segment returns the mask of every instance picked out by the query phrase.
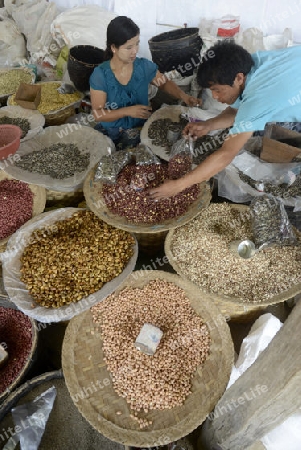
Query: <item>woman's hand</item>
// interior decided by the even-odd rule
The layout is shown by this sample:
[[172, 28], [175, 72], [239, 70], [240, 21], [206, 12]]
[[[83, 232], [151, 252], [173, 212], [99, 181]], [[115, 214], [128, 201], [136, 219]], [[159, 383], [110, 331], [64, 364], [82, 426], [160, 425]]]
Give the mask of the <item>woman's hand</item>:
[[164, 182], [164, 183], [157, 187], [150, 189], [148, 193], [149, 193], [149, 197], [155, 201], [157, 201], [161, 199], [163, 199], [174, 196], [180, 192], [184, 189], [179, 182], [181, 180], [168, 180]]
[[186, 104], [188, 106], [193, 107], [197, 106], [201, 106], [202, 100], [200, 98], [196, 98], [185, 93], [182, 95], [182, 99]]
[[192, 137], [194, 140], [202, 136], [207, 135], [209, 131], [211, 131], [210, 127], [206, 121], [201, 121], [203, 122], [199, 122], [189, 123], [187, 124], [183, 131], [183, 136], [186, 137]]
[[152, 112], [152, 108], [148, 106], [142, 105], [133, 105], [135, 106], [130, 106], [125, 108], [127, 113], [126, 115], [131, 117], [133, 118], [144, 119], [148, 119], [150, 116]]

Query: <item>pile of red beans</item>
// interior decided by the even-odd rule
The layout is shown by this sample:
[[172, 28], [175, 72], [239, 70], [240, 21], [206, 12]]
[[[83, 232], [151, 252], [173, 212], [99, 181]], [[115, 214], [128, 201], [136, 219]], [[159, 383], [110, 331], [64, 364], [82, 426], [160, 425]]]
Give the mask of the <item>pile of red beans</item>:
[[20, 311], [10, 308], [6, 308], [0, 305], [0, 332], [1, 344], [8, 353], [8, 359], [0, 369], [0, 394], [4, 393], [11, 385], [17, 377], [25, 365], [30, 355], [32, 344], [32, 324], [29, 318]]
[[32, 217], [33, 205], [33, 193], [27, 184], [21, 181], [4, 179], [5, 180], [0, 181], [0, 240], [6, 238], [12, 234]]
[[129, 164], [121, 171], [115, 184], [103, 184], [102, 193], [105, 202], [109, 210], [115, 214], [124, 217], [130, 222], [137, 224], [158, 224], [169, 219], [178, 217], [182, 215], [187, 211], [189, 206], [196, 200], [200, 192], [199, 185], [194, 185], [184, 190], [175, 196], [157, 201], [150, 198], [148, 193], [149, 189], [156, 187], [163, 183], [165, 180], [178, 178], [183, 175], [191, 168], [191, 163], [189, 169], [185, 155], [183, 162], [178, 154], [173, 164], [170, 160], [168, 163], [141, 165]]

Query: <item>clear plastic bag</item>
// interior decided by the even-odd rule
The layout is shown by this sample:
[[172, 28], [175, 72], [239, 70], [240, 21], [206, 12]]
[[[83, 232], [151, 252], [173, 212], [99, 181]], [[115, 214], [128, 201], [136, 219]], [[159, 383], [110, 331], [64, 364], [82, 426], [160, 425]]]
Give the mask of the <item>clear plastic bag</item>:
[[19, 441], [20, 443], [21, 450], [38, 450], [50, 414], [52, 410], [55, 398], [57, 393], [56, 388], [53, 386], [37, 397], [31, 402], [16, 407], [11, 410], [15, 426], [15, 430], [22, 430], [15, 433], [13, 440], [7, 441], [6, 450], [13, 450]]
[[250, 206], [252, 221], [253, 236], [256, 246], [259, 250], [274, 245], [297, 245], [298, 241], [295, 233], [286, 213], [283, 202], [280, 199], [268, 194], [265, 194], [252, 200]]
[[153, 164], [160, 164], [160, 160], [159, 159], [152, 151], [150, 147], [146, 145], [141, 143], [137, 147], [135, 152], [136, 164], [138, 166], [148, 165]]
[[116, 182], [118, 175], [123, 168], [130, 162], [131, 158], [131, 154], [127, 151], [120, 151], [115, 153], [103, 156], [99, 162], [95, 172], [94, 181], [101, 181], [102, 183], [113, 184]]
[[193, 140], [191, 138], [187, 139], [183, 138], [176, 142], [172, 147], [168, 164], [168, 179], [178, 179], [183, 176], [190, 171], [191, 171], [192, 167], [194, 150]]

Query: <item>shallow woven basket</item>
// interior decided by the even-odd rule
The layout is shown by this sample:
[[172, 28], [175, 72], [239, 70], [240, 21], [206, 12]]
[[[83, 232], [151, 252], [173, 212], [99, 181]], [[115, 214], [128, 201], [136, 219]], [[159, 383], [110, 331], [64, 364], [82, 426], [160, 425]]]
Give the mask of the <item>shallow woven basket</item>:
[[[46, 202], [46, 191], [44, 187], [31, 184], [28, 184], [28, 186], [33, 193], [33, 204], [32, 217], [36, 216], [44, 211], [45, 206]], [[0, 252], [4, 252], [6, 250], [6, 246], [10, 236], [7, 237], [7, 238], [0, 240]], [[8, 174], [6, 174], [3, 170], [1, 171], [0, 172], [0, 181], [4, 180], [5, 179], [11, 180], [15, 179]]]
[[[135, 272], [114, 292], [118, 293], [128, 287], [141, 288], [152, 280], [157, 279], [162, 279], [175, 284], [184, 290], [194, 310], [207, 324], [211, 338], [210, 353], [204, 364], [197, 368], [192, 383], [192, 393], [188, 396], [183, 405], [165, 411], [153, 410], [142, 415], [153, 423], [147, 429], [141, 430], [136, 422], [130, 418], [130, 408], [125, 400], [116, 394], [111, 383], [99, 389], [94, 389], [92, 395], [79, 395], [89, 386], [97, 386], [99, 382], [110, 378], [103, 356], [102, 341], [100, 333], [92, 320], [92, 312], [88, 311], [71, 320], [65, 334], [62, 351], [62, 367], [68, 389], [82, 415], [100, 432], [108, 438], [118, 442], [136, 447], [151, 447], [164, 436], [169, 443], [185, 436], [199, 426], [213, 409], [225, 390], [232, 368], [234, 352], [229, 327], [214, 304], [210, 295], [200, 293], [196, 286], [192, 283], [182, 279], [177, 275], [155, 270]], [[122, 414], [115, 414], [118, 410]]]
[[[292, 298], [301, 292], [301, 282], [281, 294], [276, 295], [270, 299], [261, 301], [256, 303], [246, 302], [234, 297], [230, 297], [222, 294], [211, 294], [215, 304], [226, 318], [239, 322], [249, 322], [259, 317], [259, 316], [268, 306], [280, 303]], [[188, 277], [182, 272], [181, 268], [177, 263], [171, 249], [173, 238], [173, 229], [167, 235], [164, 246], [166, 255], [172, 267], [182, 278], [190, 281]], [[242, 211], [248, 210], [249, 206], [232, 204], [231, 207]], [[200, 287], [200, 295], [206, 294], [209, 292], [205, 291]]]
[[[32, 343], [28, 358], [25, 363], [18, 375], [10, 385], [8, 389], [0, 394], [0, 405], [5, 398], [18, 386], [30, 368], [35, 360], [38, 338], [38, 334], [36, 322], [33, 318], [29, 318], [32, 328]], [[5, 308], [17, 310], [18, 309], [14, 303], [6, 299], [0, 298], [0, 306]], [[1, 374], [1, 368], [0, 371]]]
[[139, 249], [152, 254], [156, 253], [164, 244], [164, 240], [169, 229], [175, 228], [185, 224], [199, 214], [201, 210], [205, 208], [210, 204], [211, 196], [210, 187], [208, 183], [201, 183], [199, 196], [188, 208], [185, 214], [181, 216], [163, 221], [159, 224], [135, 224], [130, 222], [124, 217], [119, 216], [110, 211], [107, 207], [102, 194], [102, 183], [94, 180], [95, 173], [97, 165], [89, 173], [85, 180], [83, 189], [85, 198], [87, 205], [96, 215], [109, 224], [121, 229], [134, 233], [139, 245]]

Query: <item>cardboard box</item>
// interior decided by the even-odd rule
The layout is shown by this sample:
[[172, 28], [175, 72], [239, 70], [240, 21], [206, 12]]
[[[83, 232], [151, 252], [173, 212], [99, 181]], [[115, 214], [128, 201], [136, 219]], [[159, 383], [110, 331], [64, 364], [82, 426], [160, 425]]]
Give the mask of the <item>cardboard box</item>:
[[20, 83], [20, 85], [16, 93], [15, 98], [16, 103], [22, 107], [28, 109], [33, 109], [31, 110], [37, 109], [40, 103], [41, 99], [41, 86], [32, 84]]
[[301, 133], [291, 130], [289, 130], [281, 126], [273, 124], [265, 127], [264, 134], [262, 141], [262, 148], [261, 152], [260, 157], [263, 161], [274, 163], [288, 163], [292, 161], [295, 157], [301, 157]]

